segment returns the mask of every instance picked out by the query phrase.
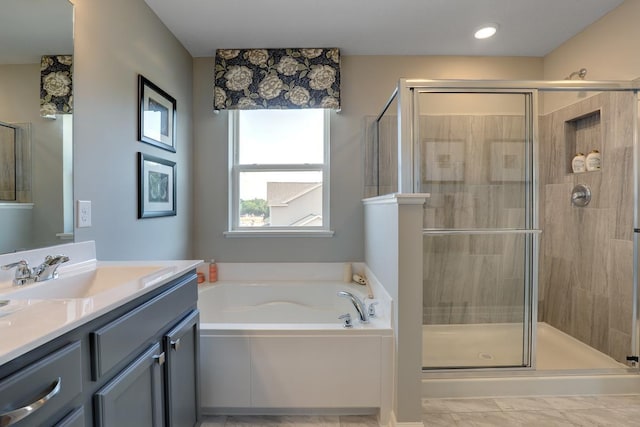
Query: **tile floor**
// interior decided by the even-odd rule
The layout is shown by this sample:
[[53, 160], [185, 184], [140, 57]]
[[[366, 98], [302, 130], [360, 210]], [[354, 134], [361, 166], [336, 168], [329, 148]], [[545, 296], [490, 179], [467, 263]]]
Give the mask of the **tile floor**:
[[430, 399], [422, 399], [423, 414], [423, 420], [426, 426], [524, 426], [539, 427], [590, 426], [640, 426], [640, 395], [626, 395], [622, 396], [519, 397], [507, 398]]
[[[503, 398], [431, 399], [422, 399], [423, 419], [425, 426], [461, 426], [482, 427], [487, 426], [507, 427], [511, 426], [526, 427], [604, 426], [629, 427], [640, 426], [640, 395], [621, 395], [617, 396], [523, 397]], [[256, 427], [260, 426], [277, 427], [378, 427], [376, 416], [295, 416], [231, 416], [205, 417], [201, 427]]]

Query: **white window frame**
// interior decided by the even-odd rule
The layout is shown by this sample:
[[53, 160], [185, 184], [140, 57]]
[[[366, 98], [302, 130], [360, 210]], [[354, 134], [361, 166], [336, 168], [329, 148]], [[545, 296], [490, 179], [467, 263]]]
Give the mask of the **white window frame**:
[[[228, 231], [223, 234], [227, 237], [267, 236], [279, 237], [284, 236], [313, 237], [320, 237], [333, 236], [334, 232], [330, 228], [330, 110], [324, 109], [323, 163], [319, 164], [304, 163], [300, 164], [239, 164], [239, 110], [232, 110], [228, 111], [229, 121], [229, 159], [228, 164], [229, 168], [228, 207]], [[239, 222], [239, 177], [242, 172], [258, 172], [278, 171], [317, 171], [322, 172], [322, 226], [280, 226], [258, 227], [240, 227]]]

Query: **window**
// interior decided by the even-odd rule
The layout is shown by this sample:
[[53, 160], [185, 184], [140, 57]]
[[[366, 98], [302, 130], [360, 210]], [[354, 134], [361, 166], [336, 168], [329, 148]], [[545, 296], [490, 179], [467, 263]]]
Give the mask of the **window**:
[[299, 235], [304, 233], [317, 234], [330, 234], [329, 225], [329, 111], [321, 109], [299, 109], [295, 110], [240, 110], [230, 111], [230, 181], [229, 202], [230, 234], [286, 233]]

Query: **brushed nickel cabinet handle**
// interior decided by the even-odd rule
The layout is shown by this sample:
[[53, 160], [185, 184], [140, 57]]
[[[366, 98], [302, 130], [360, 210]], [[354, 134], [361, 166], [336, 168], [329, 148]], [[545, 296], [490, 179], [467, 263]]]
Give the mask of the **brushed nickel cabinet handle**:
[[15, 424], [35, 412], [48, 402], [52, 398], [60, 392], [61, 388], [61, 379], [60, 377], [50, 385], [43, 393], [42, 397], [31, 403], [20, 408], [0, 414], [0, 427], [7, 427]]
[[[165, 354], [163, 351], [161, 354], [153, 356], [153, 357], [155, 360], [159, 365], [163, 365], [165, 362]], [[2, 427], [1, 425], [0, 427]]]
[[180, 339], [178, 338], [177, 340], [173, 341], [171, 341], [171, 348], [175, 351], [177, 351], [179, 349], [180, 345]]

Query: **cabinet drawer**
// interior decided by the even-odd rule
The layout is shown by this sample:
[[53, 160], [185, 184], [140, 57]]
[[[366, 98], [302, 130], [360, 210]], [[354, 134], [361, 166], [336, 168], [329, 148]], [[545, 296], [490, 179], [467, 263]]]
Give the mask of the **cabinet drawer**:
[[20, 426], [50, 425], [51, 421], [60, 418], [59, 412], [64, 413], [64, 408], [82, 393], [81, 347], [79, 342], [75, 342], [55, 352], [24, 368], [0, 382], [0, 425], [5, 426], [11, 425]]
[[92, 380], [97, 380], [117, 365], [129, 359], [144, 345], [150, 343], [155, 335], [195, 304], [197, 300], [197, 283], [194, 275], [190, 275], [179, 284], [123, 316], [90, 334], [92, 358], [91, 362]]

